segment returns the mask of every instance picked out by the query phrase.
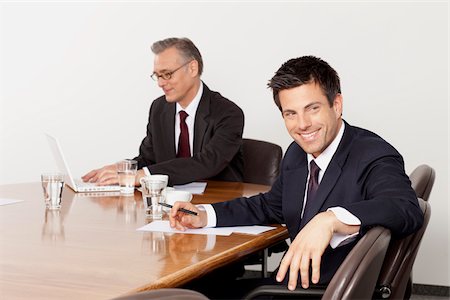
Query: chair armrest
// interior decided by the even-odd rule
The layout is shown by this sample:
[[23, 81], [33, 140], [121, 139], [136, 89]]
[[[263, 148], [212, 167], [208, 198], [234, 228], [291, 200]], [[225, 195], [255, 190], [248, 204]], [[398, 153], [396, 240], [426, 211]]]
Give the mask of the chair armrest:
[[304, 289], [300, 287], [293, 291], [289, 290], [286, 286], [280, 285], [263, 285], [256, 288], [246, 295], [243, 299], [248, 300], [254, 299], [255, 297], [262, 296], [274, 296], [291, 297], [294, 299], [321, 299], [325, 291], [326, 286], [317, 285], [311, 287], [307, 289]]

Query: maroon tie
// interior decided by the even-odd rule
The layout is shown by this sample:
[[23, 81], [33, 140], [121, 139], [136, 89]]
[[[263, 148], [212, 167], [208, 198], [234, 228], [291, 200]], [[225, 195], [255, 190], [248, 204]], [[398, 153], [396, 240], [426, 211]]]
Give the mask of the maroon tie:
[[181, 111], [179, 112], [180, 118], [180, 134], [179, 138], [178, 147], [177, 157], [183, 158], [184, 157], [190, 157], [191, 155], [190, 151], [189, 138], [189, 133], [187, 125], [185, 121], [188, 115], [185, 111]]
[[314, 160], [311, 160], [310, 165], [310, 179], [308, 185], [307, 203], [311, 200], [313, 200], [317, 191], [319, 185], [318, 180], [320, 168], [317, 165]]
[[304, 211], [303, 213], [302, 224], [304, 224], [310, 220], [313, 216], [311, 210], [311, 206], [314, 201], [315, 196], [319, 186], [318, 180], [320, 168], [317, 165], [313, 159], [310, 163], [310, 177], [308, 185], [307, 198]]

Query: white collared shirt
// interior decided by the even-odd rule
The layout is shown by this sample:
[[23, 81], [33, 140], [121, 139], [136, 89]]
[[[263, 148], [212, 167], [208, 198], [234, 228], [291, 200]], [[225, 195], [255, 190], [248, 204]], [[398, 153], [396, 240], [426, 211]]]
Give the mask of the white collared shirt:
[[175, 126], [175, 148], [177, 152], [179, 140], [179, 136], [181, 132], [180, 127], [180, 119], [179, 112], [183, 110], [189, 115], [186, 119], [186, 123], [188, 128], [189, 136], [190, 153], [193, 155], [194, 131], [194, 125], [196, 112], [203, 93], [203, 82], [201, 82], [199, 89], [196, 95], [192, 101], [187, 107], [183, 109], [179, 103], [176, 103]]

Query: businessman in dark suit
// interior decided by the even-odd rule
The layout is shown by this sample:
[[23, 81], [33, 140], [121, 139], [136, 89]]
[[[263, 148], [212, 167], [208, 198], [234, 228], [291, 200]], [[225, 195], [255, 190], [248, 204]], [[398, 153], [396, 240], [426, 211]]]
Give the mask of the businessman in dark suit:
[[[200, 79], [203, 69], [203, 63], [201, 55], [196, 46], [188, 38], [170, 38], [156, 42], [152, 46], [152, 50], [155, 55], [153, 78], [163, 90], [164, 95], [153, 101], [150, 109], [146, 136], [143, 140], [139, 149], [139, 155], [133, 159], [138, 160], [138, 174], [135, 182], [139, 185], [139, 179], [146, 174], [168, 174], [170, 184], [182, 184], [204, 179], [213, 179], [229, 181], [242, 181], [243, 176], [242, 137], [244, 122], [244, 116], [242, 110], [235, 104], [218, 93], [210, 90]], [[96, 182], [101, 185], [118, 183], [118, 179], [115, 163], [90, 172], [81, 178], [85, 181]]]
[[[170, 220], [171, 226], [182, 230], [188, 227], [248, 225], [277, 223], [286, 224], [291, 240], [291, 244], [280, 265], [274, 281], [286, 284], [291, 291], [299, 284], [306, 289], [311, 284], [327, 284], [356, 242], [371, 227], [380, 225], [390, 229], [395, 236], [405, 236], [419, 229], [423, 222], [423, 216], [408, 177], [405, 173], [402, 156], [389, 144], [379, 136], [367, 130], [352, 126], [342, 119], [343, 101], [338, 74], [323, 60], [310, 55], [286, 61], [268, 84], [272, 88], [275, 102], [281, 111], [287, 129], [294, 141], [289, 147], [282, 161], [280, 175], [269, 192], [248, 198], [240, 198], [218, 204], [199, 206], [177, 202], [171, 211]], [[199, 212], [197, 217], [184, 214], [177, 210], [182, 207]]]

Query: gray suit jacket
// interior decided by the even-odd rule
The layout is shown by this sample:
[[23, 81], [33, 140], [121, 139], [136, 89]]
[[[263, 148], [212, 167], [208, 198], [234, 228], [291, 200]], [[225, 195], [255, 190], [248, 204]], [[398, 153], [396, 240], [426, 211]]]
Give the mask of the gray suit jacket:
[[217, 92], [211, 91], [204, 83], [202, 96], [195, 116], [193, 156], [189, 158], [176, 158], [175, 139], [175, 120], [176, 104], [167, 102], [164, 95], [152, 102], [150, 109], [147, 130], [147, 136], [143, 139], [139, 151], [139, 155], [135, 158], [138, 162], [138, 168], [147, 167], [152, 174], [169, 174], [169, 184], [182, 184], [199, 180], [210, 179], [229, 181], [242, 181], [243, 175], [242, 140], [244, 117], [242, 110], [235, 104], [222, 96]]

